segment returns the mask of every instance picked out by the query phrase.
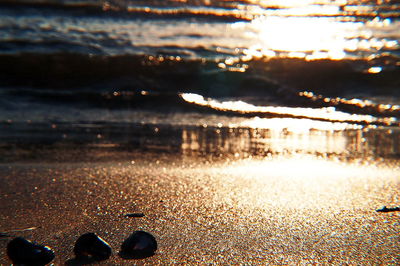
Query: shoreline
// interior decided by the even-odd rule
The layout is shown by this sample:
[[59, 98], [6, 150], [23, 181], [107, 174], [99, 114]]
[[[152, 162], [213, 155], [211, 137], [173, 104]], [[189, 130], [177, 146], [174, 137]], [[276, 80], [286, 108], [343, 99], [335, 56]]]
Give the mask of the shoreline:
[[[18, 235], [53, 248], [56, 254], [55, 264], [60, 265], [73, 258], [73, 246], [79, 235], [93, 231], [111, 244], [114, 253], [110, 259], [100, 263], [118, 265], [130, 263], [143, 264], [206, 263], [260, 263], [283, 264], [319, 263], [350, 264], [367, 263], [378, 264], [399, 263], [398, 246], [399, 212], [387, 213], [375, 212], [382, 206], [398, 205], [396, 198], [400, 177], [398, 166], [391, 164], [384, 165], [343, 162], [315, 157], [273, 157], [265, 160], [251, 159], [214, 162], [189, 156], [179, 157], [142, 152], [130, 153], [131, 160], [127, 160], [115, 153], [105, 161], [95, 162], [20, 162], [0, 164], [0, 196], [3, 214], [0, 223], [1, 231], [34, 227], [38, 229], [22, 232]], [[135, 230], [145, 230], [155, 235], [160, 246], [155, 255], [147, 259], [130, 261], [121, 259], [117, 254], [124, 239]], [[5, 253], [6, 239], [2, 238], [0, 242], [0, 264], [10, 263]], [[146, 216], [139, 218], [128, 218], [123, 215], [140, 211]]]
[[[361, 160], [369, 162], [382, 161], [395, 161], [400, 159], [400, 129], [395, 127], [367, 127], [347, 129], [332, 123], [315, 124], [316, 120], [307, 125], [307, 120], [295, 119], [290, 120], [273, 119], [262, 121], [257, 119], [248, 121], [249, 125], [245, 127], [231, 127], [227, 125], [218, 126], [202, 125], [194, 126], [159, 124], [103, 123], [105, 124], [87, 123], [76, 124], [72, 123], [51, 124], [21, 123], [0, 124], [0, 163], [27, 162], [100, 162], [129, 160], [139, 154], [150, 158], [155, 155], [183, 158], [195, 158], [202, 161], [218, 161], [252, 158], [259, 158], [288, 156], [303, 154], [327, 158], [336, 158], [343, 161], [354, 161]], [[253, 126], [270, 126], [270, 128], [258, 128]]]

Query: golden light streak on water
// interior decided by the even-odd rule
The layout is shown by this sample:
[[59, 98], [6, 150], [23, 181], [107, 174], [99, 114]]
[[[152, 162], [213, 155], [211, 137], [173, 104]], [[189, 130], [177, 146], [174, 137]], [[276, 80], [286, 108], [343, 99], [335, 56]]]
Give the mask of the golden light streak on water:
[[367, 70], [369, 72], [367, 73], [375, 74], [380, 73], [382, 71], [382, 67], [372, 67]]
[[220, 111], [229, 111], [236, 112], [239, 114], [254, 113], [254, 115], [258, 114], [283, 115], [301, 118], [317, 119], [336, 122], [350, 122], [369, 123], [378, 122], [377, 118], [370, 115], [363, 115], [351, 114], [337, 111], [332, 107], [315, 109], [317, 108], [297, 108], [285, 107], [263, 106], [257, 106], [241, 101], [226, 101], [222, 102], [212, 99], [206, 99], [201, 95], [190, 93], [183, 93], [179, 95], [187, 102], [196, 104], [200, 106], [208, 107]]
[[[362, 108], [368, 107], [375, 108], [380, 111], [396, 111], [400, 109], [400, 105], [382, 104], [376, 104], [369, 100], [354, 99], [349, 99], [337, 97], [335, 98], [324, 97], [321, 95], [315, 95], [314, 93], [305, 91], [299, 93], [299, 96], [306, 97], [310, 99], [316, 101], [314, 100], [322, 99], [324, 102], [334, 104], [339, 104], [339, 103], [348, 105], [352, 105], [357, 107]], [[373, 74], [381, 72], [381, 68], [375, 67], [373, 67], [368, 70], [368, 72]], [[392, 118], [387, 118], [394, 120], [391, 122], [396, 122], [396, 119]]]

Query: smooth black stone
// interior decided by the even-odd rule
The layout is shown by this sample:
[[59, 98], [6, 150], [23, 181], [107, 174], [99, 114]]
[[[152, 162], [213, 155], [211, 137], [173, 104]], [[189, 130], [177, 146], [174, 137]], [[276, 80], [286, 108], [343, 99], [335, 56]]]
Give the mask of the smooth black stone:
[[142, 213], [129, 213], [125, 215], [125, 217], [134, 218], [138, 218], [146, 216]]
[[400, 211], [400, 207], [397, 207], [389, 208], [385, 206], [384, 206], [380, 209], [375, 210], [378, 212], [391, 212]]
[[121, 247], [120, 256], [125, 259], [139, 259], [149, 257], [155, 254], [155, 252], [157, 249], [157, 242], [154, 236], [149, 233], [142, 231], [136, 231], [126, 239], [123, 243]]
[[80, 236], [77, 240], [74, 247], [74, 253], [77, 259], [84, 261], [100, 261], [108, 259], [112, 255], [112, 250], [109, 244], [97, 235], [93, 233], [87, 233]]
[[17, 237], [10, 241], [7, 246], [7, 254], [13, 263], [17, 265], [33, 265], [37, 266], [41, 265], [45, 265], [51, 262], [55, 257], [54, 253], [49, 247], [36, 244], [21, 237]]

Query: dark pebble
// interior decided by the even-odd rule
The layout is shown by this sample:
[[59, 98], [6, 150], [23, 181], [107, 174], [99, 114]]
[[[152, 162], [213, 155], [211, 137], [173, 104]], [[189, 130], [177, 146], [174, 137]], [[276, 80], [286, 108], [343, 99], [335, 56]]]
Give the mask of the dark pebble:
[[389, 208], [385, 206], [384, 206], [380, 209], [375, 210], [378, 212], [391, 212], [400, 211], [400, 207], [397, 207]]
[[142, 213], [129, 213], [124, 216], [126, 217], [133, 218], [138, 217], [142, 217], [146, 216]]
[[94, 233], [87, 233], [80, 236], [76, 241], [74, 249], [74, 253], [77, 259], [97, 261], [107, 260], [112, 254], [112, 250], [109, 244], [101, 238]]
[[157, 249], [157, 243], [155, 237], [149, 233], [142, 231], [136, 231], [126, 239], [123, 243], [121, 247], [120, 256], [125, 259], [139, 259], [149, 257], [155, 254], [155, 252]]
[[51, 262], [55, 257], [54, 253], [49, 247], [36, 244], [21, 237], [17, 237], [10, 241], [7, 246], [7, 254], [13, 263], [18, 265], [33, 265], [37, 266], [41, 265], [45, 265]]

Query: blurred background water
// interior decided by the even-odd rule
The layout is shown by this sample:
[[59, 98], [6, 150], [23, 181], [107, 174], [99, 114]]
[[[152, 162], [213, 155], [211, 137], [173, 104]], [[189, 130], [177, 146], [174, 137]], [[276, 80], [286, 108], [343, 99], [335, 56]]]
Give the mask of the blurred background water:
[[9, 149], [10, 145], [71, 143], [107, 147], [131, 147], [151, 149], [177, 150], [182, 153], [217, 153], [244, 156], [284, 153], [336, 154], [393, 157], [399, 157], [400, 78], [400, 26], [400, 3], [394, 0], [368, 1], [337, 0], [228, 1], [197, 0], [151, 1], [80, 1], [33, 0], [29, 1], [0, 1], [0, 139], [3, 149]]

